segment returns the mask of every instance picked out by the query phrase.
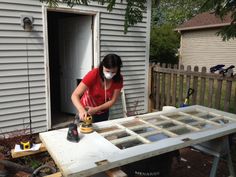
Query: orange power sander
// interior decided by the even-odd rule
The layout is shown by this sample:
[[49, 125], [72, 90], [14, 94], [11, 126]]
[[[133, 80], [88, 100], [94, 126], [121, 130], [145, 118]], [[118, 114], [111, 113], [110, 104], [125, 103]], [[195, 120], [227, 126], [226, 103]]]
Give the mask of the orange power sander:
[[93, 128], [92, 124], [93, 120], [92, 121], [92, 116], [88, 115], [84, 121], [80, 124], [80, 132], [83, 133], [89, 133], [93, 132]]

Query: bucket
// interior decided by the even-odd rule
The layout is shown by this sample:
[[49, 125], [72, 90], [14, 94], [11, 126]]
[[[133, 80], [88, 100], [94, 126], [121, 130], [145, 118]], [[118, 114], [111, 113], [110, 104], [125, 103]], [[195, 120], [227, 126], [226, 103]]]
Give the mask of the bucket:
[[163, 106], [162, 109], [162, 111], [172, 111], [176, 109], [176, 107], [172, 106]]
[[156, 156], [146, 159], [129, 164], [126, 165], [120, 168], [129, 176], [127, 177], [167, 177], [170, 175], [173, 157], [177, 156], [176, 155], [176, 151], [172, 151], [174, 152], [170, 152]]

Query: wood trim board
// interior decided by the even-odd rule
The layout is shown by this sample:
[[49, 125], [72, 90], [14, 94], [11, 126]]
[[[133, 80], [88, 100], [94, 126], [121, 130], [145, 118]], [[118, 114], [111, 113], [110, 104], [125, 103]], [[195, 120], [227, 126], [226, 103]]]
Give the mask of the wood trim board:
[[102, 122], [93, 124], [95, 131], [89, 134], [84, 134], [80, 133], [80, 141], [77, 143], [73, 143], [66, 140], [67, 132], [68, 128], [41, 133], [40, 134], [40, 138], [46, 147], [48, 151], [58, 166], [64, 177], [65, 176], [88, 176], [117, 167], [130, 163], [182, 148], [211, 140], [220, 137], [236, 132], [236, 115], [213, 109], [196, 105], [165, 112], [166, 111], [152, 113]]

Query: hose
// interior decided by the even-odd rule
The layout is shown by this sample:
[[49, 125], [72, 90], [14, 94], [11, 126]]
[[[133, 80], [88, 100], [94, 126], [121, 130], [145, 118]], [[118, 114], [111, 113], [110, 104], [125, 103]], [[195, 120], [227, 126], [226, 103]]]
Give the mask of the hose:
[[34, 171], [31, 176], [32, 177], [34, 177], [38, 176], [38, 172], [39, 174], [41, 170], [47, 168], [49, 168], [50, 169], [52, 174], [57, 172], [57, 171], [54, 167], [47, 165], [43, 165], [41, 166], [34, 170]]

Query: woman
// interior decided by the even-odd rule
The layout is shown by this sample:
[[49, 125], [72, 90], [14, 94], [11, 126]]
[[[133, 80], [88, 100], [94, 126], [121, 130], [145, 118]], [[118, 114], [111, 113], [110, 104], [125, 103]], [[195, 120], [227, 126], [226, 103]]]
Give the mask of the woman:
[[100, 63], [99, 68], [95, 68], [89, 72], [87, 74], [76, 88], [71, 97], [72, 101], [74, 105], [77, 109], [79, 113], [80, 120], [84, 120], [87, 116], [87, 113], [93, 117], [93, 122], [98, 122], [108, 120], [109, 114], [109, 109], [116, 101], [120, 94], [120, 90], [122, 89], [123, 85], [123, 78], [120, 73], [120, 69], [122, 65], [121, 59], [118, 55], [114, 54], [109, 54], [104, 57], [102, 62]]

